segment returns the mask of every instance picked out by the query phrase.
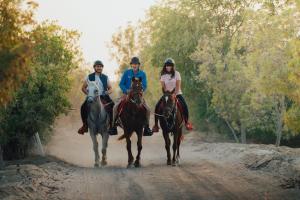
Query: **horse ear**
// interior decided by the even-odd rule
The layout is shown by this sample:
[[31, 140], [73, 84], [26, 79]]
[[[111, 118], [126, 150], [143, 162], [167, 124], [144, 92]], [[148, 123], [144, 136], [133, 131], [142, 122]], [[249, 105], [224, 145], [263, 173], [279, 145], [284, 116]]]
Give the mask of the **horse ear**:
[[139, 76], [139, 81], [142, 82], [142, 78], [140, 77]]
[[176, 93], [175, 92], [175, 88], [174, 88], [171, 93], [172, 94]]
[[131, 82], [135, 81], [135, 77], [132, 77], [131, 81], [133, 81]]

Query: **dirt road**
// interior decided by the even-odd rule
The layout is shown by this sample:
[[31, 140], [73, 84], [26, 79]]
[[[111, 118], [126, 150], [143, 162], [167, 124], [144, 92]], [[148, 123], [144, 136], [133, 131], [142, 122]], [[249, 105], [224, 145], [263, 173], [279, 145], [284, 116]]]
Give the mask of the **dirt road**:
[[[192, 133], [186, 136], [181, 149], [181, 164], [177, 167], [167, 166], [163, 139], [160, 133], [150, 137], [143, 137], [142, 167], [127, 169], [127, 154], [124, 141], [117, 141], [117, 137], [111, 137], [109, 141], [108, 156], [108, 167], [93, 168], [93, 155], [91, 141], [88, 135], [81, 136], [76, 134], [79, 123], [67, 123], [64, 119], [56, 125], [54, 138], [47, 147], [48, 154], [56, 157], [41, 158], [22, 162], [17, 166], [15, 162], [0, 172], [0, 199], [173, 199], [260, 199], [264, 200], [271, 199], [300, 199], [299, 181], [300, 169], [300, 149], [279, 148], [269, 145], [247, 145], [224, 143], [202, 143], [198, 133]], [[133, 145], [134, 149], [136, 155], [136, 145]]]

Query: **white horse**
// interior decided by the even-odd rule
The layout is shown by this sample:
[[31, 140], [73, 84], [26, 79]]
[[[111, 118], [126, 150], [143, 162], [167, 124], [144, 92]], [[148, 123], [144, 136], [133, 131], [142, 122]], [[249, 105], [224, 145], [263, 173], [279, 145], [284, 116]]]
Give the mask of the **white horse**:
[[95, 81], [88, 81], [88, 93], [87, 97], [88, 111], [88, 125], [89, 131], [93, 144], [93, 148], [95, 155], [95, 162], [94, 166], [99, 168], [100, 159], [98, 147], [97, 134], [100, 133], [102, 137], [102, 156], [101, 165], [103, 166], [107, 164], [107, 159], [106, 150], [108, 145], [109, 133], [108, 135], [109, 118], [104, 106], [101, 101], [100, 96], [101, 95], [103, 91], [101, 91]]

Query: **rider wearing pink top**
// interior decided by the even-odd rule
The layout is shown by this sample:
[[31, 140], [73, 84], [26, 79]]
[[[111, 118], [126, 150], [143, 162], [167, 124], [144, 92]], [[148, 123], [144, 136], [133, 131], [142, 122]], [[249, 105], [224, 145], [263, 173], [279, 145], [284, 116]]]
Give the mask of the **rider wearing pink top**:
[[[181, 81], [181, 76], [179, 72], [177, 71], [176, 70], [173, 78], [172, 75], [173, 74], [167, 74], [161, 75], [160, 81], [164, 84], [165, 90], [166, 91], [170, 91], [170, 92], [174, 89], [176, 88], [176, 83], [177, 81]], [[179, 87], [177, 92], [176, 90], [176, 95], [182, 95], [182, 92], [180, 87]]]
[[[188, 121], [189, 119], [189, 114], [188, 107], [183, 96], [182, 97], [181, 82], [181, 77], [179, 72], [175, 70], [175, 63], [173, 59], [172, 58], [168, 58], [165, 62], [163, 68], [161, 72], [161, 77], [160, 79], [163, 91], [165, 92], [167, 91], [171, 92], [175, 90], [174, 94], [183, 108], [183, 112], [185, 124], [187, 130], [192, 130], [193, 128], [192, 124]], [[152, 129], [153, 132], [157, 132], [159, 131], [158, 122], [158, 118], [156, 114], [155, 117], [155, 124]], [[159, 107], [162, 100], [162, 98], [161, 98], [156, 105], [155, 109], [155, 113], [159, 113]]]

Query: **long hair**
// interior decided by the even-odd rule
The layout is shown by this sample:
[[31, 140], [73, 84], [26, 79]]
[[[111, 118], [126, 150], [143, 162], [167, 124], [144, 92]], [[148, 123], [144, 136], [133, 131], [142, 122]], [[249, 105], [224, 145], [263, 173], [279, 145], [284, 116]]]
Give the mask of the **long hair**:
[[161, 71], [161, 76], [163, 76], [165, 74], [171, 74], [171, 78], [173, 78], [175, 75], [175, 68], [174, 64], [168, 64], [169, 65], [168, 66], [172, 66], [171, 70], [169, 73], [166, 69], [166, 65], [167, 66], [165, 63], [164, 65], [163, 68]]

